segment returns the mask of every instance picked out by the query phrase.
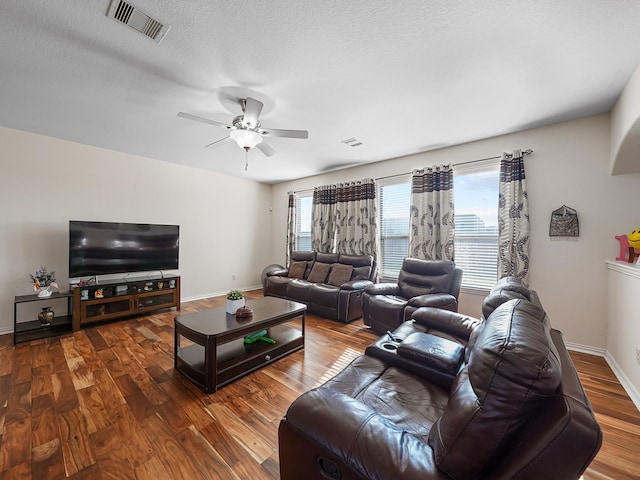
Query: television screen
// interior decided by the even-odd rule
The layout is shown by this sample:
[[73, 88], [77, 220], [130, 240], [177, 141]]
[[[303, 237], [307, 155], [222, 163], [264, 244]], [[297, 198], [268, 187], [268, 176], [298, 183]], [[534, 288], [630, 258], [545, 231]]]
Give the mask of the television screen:
[[140, 224], [84, 221], [69, 221], [69, 278], [109, 274], [134, 272], [178, 269], [179, 245], [179, 225]]

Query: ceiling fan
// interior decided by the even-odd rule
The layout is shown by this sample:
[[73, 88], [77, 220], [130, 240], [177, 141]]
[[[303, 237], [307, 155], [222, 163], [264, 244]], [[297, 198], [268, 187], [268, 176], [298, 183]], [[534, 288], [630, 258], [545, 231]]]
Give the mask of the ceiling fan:
[[304, 130], [294, 130], [274, 129], [263, 127], [259, 121], [259, 117], [263, 107], [263, 103], [251, 97], [238, 99], [244, 114], [235, 117], [230, 124], [227, 124], [213, 120], [183, 112], [176, 114], [180, 117], [225, 128], [231, 130], [230, 134], [226, 137], [206, 145], [205, 148], [220, 144], [229, 139], [233, 139], [239, 147], [243, 148], [247, 152], [252, 148], [256, 147], [265, 155], [269, 157], [277, 153], [271, 146], [263, 142], [263, 137], [277, 137], [303, 139], [308, 139], [308, 131]]

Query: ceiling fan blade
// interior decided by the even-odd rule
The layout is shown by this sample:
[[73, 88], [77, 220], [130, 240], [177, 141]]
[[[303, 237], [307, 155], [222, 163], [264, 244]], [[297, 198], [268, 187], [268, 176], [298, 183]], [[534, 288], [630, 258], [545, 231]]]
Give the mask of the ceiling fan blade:
[[230, 128], [230, 126], [224, 123], [208, 119], [198, 116], [190, 114], [183, 112], [179, 112], [177, 115], [182, 118], [183, 118], [200, 122], [205, 123], [216, 126]]
[[258, 124], [258, 119], [263, 107], [263, 103], [251, 97], [247, 97], [245, 101], [244, 112], [244, 122], [247, 126], [251, 128], [255, 128]]
[[210, 143], [204, 146], [206, 147], [203, 148], [207, 148], [219, 145], [230, 138], [230, 136], [228, 136]]
[[308, 139], [308, 131], [304, 130], [295, 130], [273, 129], [269, 129], [265, 128], [260, 130], [260, 134], [264, 136], [271, 137], [283, 137], [287, 138]]
[[265, 143], [266, 142], [262, 142], [256, 145], [256, 146], [262, 153], [268, 157], [270, 157], [276, 154], [277, 153], [270, 145]]

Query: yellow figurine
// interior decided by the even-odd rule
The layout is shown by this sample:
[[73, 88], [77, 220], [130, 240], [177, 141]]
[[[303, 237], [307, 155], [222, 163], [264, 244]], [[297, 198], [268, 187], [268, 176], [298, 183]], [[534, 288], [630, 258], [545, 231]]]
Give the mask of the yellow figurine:
[[640, 228], [635, 228], [631, 233], [627, 235], [629, 245], [635, 248], [636, 249], [640, 249]]

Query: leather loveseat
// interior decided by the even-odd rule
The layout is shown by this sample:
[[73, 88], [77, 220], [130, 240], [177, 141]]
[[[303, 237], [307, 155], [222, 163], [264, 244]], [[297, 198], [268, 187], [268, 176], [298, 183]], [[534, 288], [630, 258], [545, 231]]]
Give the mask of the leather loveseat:
[[[428, 314], [420, 314], [422, 325], [404, 339], [388, 340], [397, 347], [399, 360], [394, 363], [368, 353], [357, 358], [333, 379], [299, 397], [290, 407], [279, 428], [279, 443], [281, 479], [400, 480], [540, 479], [577, 480], [600, 448], [602, 435], [559, 331], [551, 329], [549, 319], [534, 292], [501, 289], [486, 298], [483, 310], [487, 319], [475, 319], [451, 313], [427, 319]], [[452, 376], [449, 384], [428, 369], [415, 368], [416, 363], [428, 364]], [[434, 347], [420, 350], [421, 343]]]
[[292, 252], [289, 269], [277, 270], [268, 272], [264, 290], [266, 295], [282, 297], [306, 304], [310, 312], [332, 319], [348, 323], [362, 316], [362, 294], [365, 288], [372, 285], [376, 275], [376, 263], [371, 255], [352, 255], [332, 253], [300, 252]]

